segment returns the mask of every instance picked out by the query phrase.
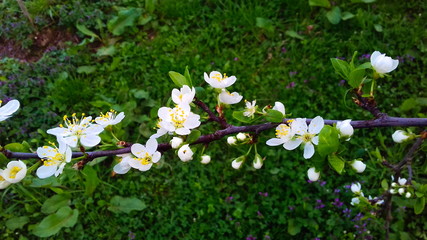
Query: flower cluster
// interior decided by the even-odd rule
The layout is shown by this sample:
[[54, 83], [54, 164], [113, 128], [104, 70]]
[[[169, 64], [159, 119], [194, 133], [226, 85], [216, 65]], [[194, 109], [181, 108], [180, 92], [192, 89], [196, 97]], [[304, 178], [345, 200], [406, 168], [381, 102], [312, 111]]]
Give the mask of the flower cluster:
[[393, 182], [391, 185], [391, 189], [388, 191], [392, 194], [398, 194], [403, 196], [403, 195], [407, 198], [411, 198], [412, 194], [408, 191], [409, 185], [406, 183], [408, 182], [406, 178], [401, 178], [399, 177], [397, 182]]
[[243, 98], [240, 94], [236, 92], [231, 93], [225, 89], [229, 87], [237, 81], [236, 76], [232, 76], [228, 77], [225, 73], [224, 76], [219, 72], [217, 71], [212, 71], [209, 75], [206, 73], [204, 73], [204, 78], [207, 83], [212, 87], [216, 89], [220, 89], [221, 93], [219, 94], [218, 98], [221, 103], [230, 104], [234, 104], [239, 103], [242, 99]]
[[131, 146], [131, 154], [119, 155], [122, 159], [118, 164], [114, 166], [114, 172], [120, 174], [124, 174], [128, 172], [132, 167], [141, 171], [148, 171], [152, 167], [153, 163], [157, 163], [160, 160], [161, 156], [160, 152], [157, 151], [158, 145], [158, 141], [154, 138], [150, 138], [147, 142], [145, 146], [141, 144], [137, 143]]

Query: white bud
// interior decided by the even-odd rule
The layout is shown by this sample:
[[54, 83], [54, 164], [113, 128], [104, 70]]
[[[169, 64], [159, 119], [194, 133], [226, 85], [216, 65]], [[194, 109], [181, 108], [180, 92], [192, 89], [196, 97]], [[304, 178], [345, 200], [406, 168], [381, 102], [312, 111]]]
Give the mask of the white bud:
[[237, 139], [241, 141], [245, 140], [246, 138], [246, 134], [242, 133], [238, 133], [236, 136]]
[[393, 141], [397, 143], [401, 143], [407, 140], [410, 136], [408, 133], [402, 130], [399, 130], [395, 131], [392, 135], [392, 137]]
[[172, 148], [175, 149], [179, 148], [182, 143], [183, 143], [183, 139], [179, 137], [173, 137], [171, 141], [170, 142]]
[[389, 192], [392, 194], [396, 194], [398, 192], [394, 189], [390, 189]]
[[405, 195], [406, 198], [410, 198], [412, 196], [410, 192], [407, 192]]
[[360, 194], [361, 190], [361, 186], [359, 182], [355, 183], [354, 182], [351, 186], [351, 191], [356, 194]]
[[390, 185], [393, 187], [397, 187], [398, 186], [397, 183], [394, 182]]
[[201, 163], [203, 164], [207, 164], [211, 161], [211, 157], [208, 155], [205, 155], [201, 156]]
[[357, 205], [361, 202], [360, 201], [358, 197], [354, 197], [353, 199], [352, 197], [351, 204], [351, 205], [355, 206], [353, 205]]
[[307, 172], [308, 177], [310, 181], [314, 181], [313, 182], [318, 180], [320, 176], [320, 172], [317, 172], [314, 167], [310, 168], [309, 168]]
[[358, 173], [360, 173], [364, 172], [364, 171], [366, 168], [366, 163], [365, 165], [362, 161], [356, 160], [354, 160], [351, 165]]
[[354, 130], [351, 124], [350, 125], [351, 119], [348, 119], [343, 121], [337, 122], [336, 128], [338, 129], [340, 133], [340, 137], [342, 138], [346, 138], [348, 141], [353, 134], [354, 132]]
[[235, 169], [240, 169], [246, 157], [247, 156], [243, 155], [237, 158], [232, 161], [232, 167]]
[[253, 167], [256, 169], [260, 169], [263, 165], [263, 161], [262, 157], [258, 154], [256, 154], [253, 162]]
[[236, 137], [231, 136], [227, 138], [227, 143], [230, 145], [235, 145], [237, 140]]
[[402, 195], [405, 193], [405, 189], [403, 188], [399, 188], [398, 191], [399, 194]]
[[399, 61], [387, 56], [378, 51], [374, 51], [371, 55], [370, 59], [371, 63], [371, 65], [376, 72], [381, 76], [396, 69], [399, 63]]
[[402, 186], [406, 185], [407, 181], [407, 179], [405, 178], [400, 178], [399, 176], [398, 181], [398, 183]]
[[194, 152], [193, 154], [193, 152], [189, 146], [189, 144], [185, 144], [187, 145], [183, 145], [178, 151], [178, 157], [179, 157], [181, 161], [186, 162], [192, 160]]

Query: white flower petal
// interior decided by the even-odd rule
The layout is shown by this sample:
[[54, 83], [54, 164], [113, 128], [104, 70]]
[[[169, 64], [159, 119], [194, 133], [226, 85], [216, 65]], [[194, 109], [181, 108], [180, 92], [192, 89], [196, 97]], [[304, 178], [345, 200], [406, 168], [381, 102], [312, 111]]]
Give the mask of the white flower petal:
[[57, 169], [57, 165], [47, 166], [43, 166], [45, 165], [41, 166], [37, 169], [36, 174], [38, 177], [42, 179], [47, 178], [54, 175]]
[[314, 154], [315, 153], [314, 146], [312, 143], [308, 142], [307, 142], [304, 147], [304, 155], [303, 155], [305, 159], [307, 159], [311, 158]]
[[99, 136], [95, 135], [83, 135], [85, 136], [81, 136], [80, 141], [83, 146], [88, 147], [92, 147], [97, 145], [101, 142], [101, 138]]
[[265, 143], [269, 146], [277, 146], [285, 143], [286, 141], [285, 139], [281, 138], [273, 138], [271, 139], [270, 139]]
[[299, 138], [294, 138], [296, 139], [292, 139], [289, 141], [284, 143], [283, 146], [286, 150], [293, 150], [299, 146], [302, 142], [303, 141]]
[[151, 155], [155, 152], [156, 152], [158, 145], [158, 143], [156, 139], [155, 138], [151, 138], [147, 141], [146, 146], [147, 152]]
[[317, 134], [321, 131], [324, 126], [324, 121], [322, 117], [318, 116], [311, 120], [309, 127], [308, 128], [308, 132], [312, 134]]

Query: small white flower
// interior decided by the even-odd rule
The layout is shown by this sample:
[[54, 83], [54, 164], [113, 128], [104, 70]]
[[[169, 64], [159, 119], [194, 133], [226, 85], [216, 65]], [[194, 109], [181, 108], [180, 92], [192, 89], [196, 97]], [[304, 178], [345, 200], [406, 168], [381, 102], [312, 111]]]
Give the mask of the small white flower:
[[180, 105], [189, 105], [193, 100], [195, 96], [196, 92], [194, 87], [193, 86], [190, 90], [190, 87], [186, 85], [185, 85], [179, 90], [177, 89], [173, 89], [172, 92], [172, 99], [175, 104]]
[[[3, 106], [1, 107], [0, 108], [0, 121], [3, 121], [10, 117], [14, 113], [18, 110], [20, 106], [20, 102], [17, 100], [11, 100]], [[1, 106], [2, 102], [1, 100], [0, 102], [0, 106]]]
[[242, 165], [246, 158], [244, 155], [242, 156], [241, 156], [237, 158], [232, 161], [232, 167], [237, 170], [238, 169], [240, 169]]
[[72, 152], [69, 146], [62, 142], [59, 142], [59, 148], [55, 147], [55, 148], [48, 146], [39, 147], [37, 150], [37, 154], [39, 158], [43, 159], [43, 165], [38, 168], [36, 172], [37, 176], [42, 179], [47, 178], [53, 175], [56, 177], [63, 172], [65, 165], [71, 161], [72, 156]]
[[399, 185], [397, 183], [393, 182], [392, 184], [391, 182], [391, 187], [397, 187]]
[[314, 182], [318, 180], [320, 176], [320, 172], [317, 172], [314, 167], [312, 167], [308, 169], [307, 173], [309, 180]]
[[252, 103], [248, 101], [245, 100], [246, 108], [244, 112], [243, 113], [244, 116], [248, 117], [253, 118], [256, 111], [256, 100], [252, 101]]
[[209, 75], [209, 77], [207, 73], [204, 73], [204, 78], [206, 82], [214, 88], [216, 88], [223, 89], [228, 87], [235, 83], [236, 79], [236, 77], [235, 76], [227, 77], [225, 73], [223, 77], [222, 74], [220, 72], [216, 71], [212, 71]]
[[173, 137], [171, 141], [170, 142], [172, 148], [175, 149], [179, 148], [183, 142], [183, 139], [179, 137]]
[[193, 152], [189, 146], [189, 144], [184, 144], [178, 151], [178, 156], [182, 162], [187, 162], [193, 159]]
[[390, 189], [389, 192], [392, 194], [396, 194], [398, 192], [394, 189]]
[[399, 176], [398, 181], [399, 185], [403, 186], [406, 185], [407, 181], [407, 179], [405, 178], [400, 178]]
[[47, 133], [54, 135], [58, 138], [58, 142], [62, 141], [71, 147], [77, 147], [77, 143], [80, 141], [81, 145], [87, 147], [91, 147], [95, 146], [100, 143], [101, 139], [98, 135], [105, 129], [99, 124], [91, 124], [92, 117], [86, 117], [82, 116], [82, 119], [78, 119], [74, 113], [71, 120], [65, 115], [63, 119], [66, 126], [67, 127], [63, 127], [61, 123], [60, 127], [47, 130]]
[[208, 155], [204, 155], [202, 156], [201, 157], [201, 162], [202, 164], [206, 164], [210, 163], [211, 159], [212, 158]]
[[286, 115], [285, 110], [285, 106], [280, 102], [275, 102], [275, 104], [272, 109], [275, 110], [276, 110], [282, 113], [284, 117]]
[[[161, 153], [157, 151], [158, 143], [155, 138], [151, 138], [147, 141], [146, 146], [138, 143], [131, 145], [131, 152], [135, 157], [130, 156], [128, 155], [122, 158], [121, 166], [117, 169], [119, 173], [121, 170], [125, 170], [126, 165], [124, 164], [129, 164], [133, 168], [137, 169], [141, 171], [147, 171], [152, 167], [153, 163], [157, 163], [161, 157]], [[122, 167], [122, 169], [119, 168]]]
[[0, 189], [4, 189], [8, 187], [11, 183], [7, 181], [2, 177], [3, 173], [4, 170], [2, 169], [0, 169]]
[[351, 165], [356, 171], [356, 172], [360, 173], [364, 172], [364, 171], [366, 168], [366, 163], [365, 165], [362, 161], [356, 160], [354, 160], [351, 164]]
[[347, 120], [337, 122], [336, 128], [338, 129], [340, 133], [340, 137], [343, 138], [344, 138], [348, 141], [353, 134], [354, 132], [354, 130], [351, 124], [351, 119], [347, 119]]
[[274, 146], [283, 145], [289, 141], [293, 138], [294, 134], [292, 130], [288, 125], [284, 124], [280, 124], [280, 125], [276, 127], [276, 138], [272, 138], [267, 141], [266, 144], [270, 146]]
[[409, 192], [408, 191], [405, 195], [406, 198], [411, 198], [412, 194]]
[[231, 93], [228, 91], [224, 89], [223, 89], [221, 93], [219, 94], [219, 98], [220, 102], [227, 104], [234, 104], [238, 103], [242, 100], [243, 96], [236, 92]]
[[294, 120], [291, 124], [291, 129], [294, 134], [300, 136], [295, 137], [288, 141], [283, 144], [284, 148], [288, 150], [292, 150], [298, 147], [302, 142], [304, 145], [304, 158], [307, 159], [311, 158], [314, 154], [315, 150], [313, 146], [318, 144], [320, 138], [315, 135], [320, 132], [324, 126], [324, 121], [322, 117], [318, 116], [311, 120], [309, 127], [307, 126], [305, 118], [298, 118]]
[[357, 205], [361, 202], [360, 201], [359, 197], [354, 197], [353, 199], [352, 197], [351, 204], [351, 205], [355, 206], [353, 205]]
[[237, 141], [236, 137], [232, 136], [231, 136], [227, 138], [227, 143], [230, 145], [235, 145]]
[[237, 134], [236, 137], [239, 141], [244, 141], [246, 138], [246, 134], [241, 132]]
[[406, 131], [400, 130], [395, 131], [392, 135], [392, 137], [393, 141], [397, 143], [401, 143], [409, 139], [410, 137], [410, 136]]
[[2, 171], [1, 175], [4, 180], [10, 183], [16, 183], [20, 181], [25, 177], [27, 172], [27, 168], [25, 164], [20, 160], [16, 161], [11, 161], [7, 164], [7, 168]]
[[378, 51], [374, 51], [371, 56], [370, 58], [371, 64], [375, 71], [381, 75], [379, 76], [381, 76], [386, 73], [390, 72], [397, 68], [399, 62], [398, 60], [394, 60], [390, 57], [387, 57], [386, 54], [382, 54]]
[[263, 161], [262, 157], [258, 154], [256, 154], [253, 162], [253, 167], [256, 169], [260, 169], [263, 165]]
[[105, 128], [106, 127], [110, 125], [115, 125], [121, 122], [124, 118], [125, 117], [124, 112], [122, 112], [118, 114], [117, 113], [115, 110], [111, 110], [105, 114], [101, 113], [101, 115], [100, 116], [95, 118], [95, 122]]
[[158, 115], [161, 120], [159, 123], [160, 127], [170, 132], [174, 132], [179, 135], [187, 135], [191, 133], [191, 129], [193, 129], [201, 125], [200, 116], [191, 112], [189, 105], [176, 105], [175, 108], [161, 107], [158, 111]]
[[402, 195], [405, 193], [405, 189], [403, 188], [399, 188], [398, 191], [399, 194]]
[[357, 183], [353, 183], [351, 186], [351, 191], [356, 194], [360, 194], [361, 192], [361, 185], [358, 181]]

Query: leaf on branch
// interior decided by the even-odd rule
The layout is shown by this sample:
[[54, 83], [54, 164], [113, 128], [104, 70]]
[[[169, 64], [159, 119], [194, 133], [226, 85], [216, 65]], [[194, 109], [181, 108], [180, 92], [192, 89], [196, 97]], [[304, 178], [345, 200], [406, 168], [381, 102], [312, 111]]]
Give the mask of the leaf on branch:
[[189, 85], [185, 76], [177, 72], [171, 71], [168, 72], [169, 76], [174, 83], [179, 87], [182, 87], [184, 85]]
[[346, 80], [348, 80], [348, 76], [350, 72], [350, 68], [349, 64], [345, 61], [335, 58], [330, 58], [331, 62], [335, 70], [340, 76]]
[[283, 115], [280, 111], [269, 109], [271, 110], [267, 110], [267, 114], [265, 116], [266, 120], [270, 122], [278, 123], [282, 122], [284, 117]]
[[424, 209], [425, 205], [425, 197], [420, 197], [422, 198], [417, 198], [414, 206], [414, 211], [416, 215], [417, 213], [417, 215], [422, 213]]
[[319, 143], [317, 148], [319, 153], [322, 157], [326, 157], [328, 155], [337, 151], [339, 146], [338, 130], [334, 127], [330, 126], [324, 126], [322, 130], [320, 131], [319, 136]]
[[234, 111], [232, 114], [233, 118], [234, 118], [239, 121], [241, 122], [248, 123], [252, 122], [253, 120], [252, 118], [244, 116], [243, 113], [246, 111]]

